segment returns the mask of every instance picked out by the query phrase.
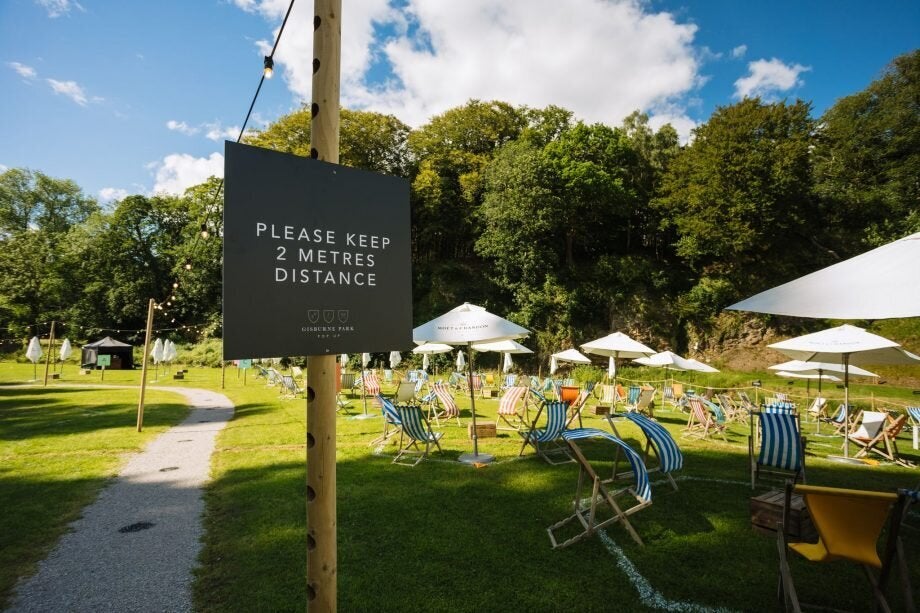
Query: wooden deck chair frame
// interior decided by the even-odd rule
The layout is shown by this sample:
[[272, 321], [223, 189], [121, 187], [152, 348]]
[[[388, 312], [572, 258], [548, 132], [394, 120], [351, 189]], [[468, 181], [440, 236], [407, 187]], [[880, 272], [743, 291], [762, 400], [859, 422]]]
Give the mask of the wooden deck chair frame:
[[383, 420], [383, 431], [381, 435], [374, 439], [369, 444], [370, 446], [386, 444], [389, 439], [399, 434], [402, 426], [398, 411], [395, 405], [387, 399], [380, 396], [378, 397], [381, 408], [381, 412]]
[[451, 418], [455, 418], [458, 426], [462, 426], [460, 419], [460, 410], [452, 393], [449, 384], [439, 381], [432, 385], [431, 388], [434, 397], [429, 404], [429, 413], [428, 420], [433, 421], [440, 428], [440, 419], [445, 418], [448, 422]]
[[499, 401], [497, 420], [498, 423], [504, 422], [508, 427], [497, 427], [497, 429], [519, 431], [523, 428], [527, 427], [527, 421], [529, 394], [529, 388], [524, 386], [513, 386], [506, 389]]
[[[559, 442], [567, 424], [568, 405], [561, 401], [550, 401], [538, 395], [542, 400], [534, 418], [526, 431], [522, 430], [518, 432], [524, 439], [518, 456], [523, 456], [528, 445], [533, 447], [537, 455], [552, 465], [574, 462], [573, 458], [569, 455], [567, 446], [562, 446]], [[545, 411], [547, 418], [547, 424], [542, 428], [537, 427], [538, 421]], [[565, 459], [557, 461], [556, 457], [562, 455]]]
[[[602, 430], [590, 428], [567, 430], [563, 436], [579, 468], [578, 478], [573, 501], [574, 513], [548, 527], [547, 530], [553, 549], [564, 548], [591, 536], [601, 529], [616, 522], [620, 522], [638, 545], [643, 546], [643, 541], [630, 522], [628, 517], [651, 505], [652, 499], [648, 476], [640, 456], [620, 439]], [[626, 454], [636, 476], [636, 485], [612, 491], [608, 489], [607, 484], [598, 474], [584, 454], [577, 441], [588, 438], [605, 440], [615, 444], [618, 453], [621, 451]], [[561, 542], [557, 540], [555, 532], [577, 520], [580, 524], [583, 531]], [[617, 503], [616, 499], [628, 493], [637, 503], [625, 509]], [[605, 519], [599, 519], [599, 507], [604, 507], [612, 515]], [[587, 499], [583, 494], [586, 483], [590, 482], [591, 492]], [[586, 498], [589, 505], [584, 506]]]
[[[909, 576], [900, 536], [900, 529], [909, 504], [917, 493], [901, 490], [897, 493], [856, 490], [791, 484], [787, 481], [783, 511], [783, 521], [777, 527], [777, 545], [779, 556], [779, 575], [778, 598], [787, 611], [799, 613], [802, 609], [788, 563], [788, 550], [794, 550], [810, 561], [817, 562], [844, 560], [858, 564], [863, 568], [872, 592], [874, 610], [891, 611], [885, 595], [888, 582], [895, 562], [900, 567], [906, 610], [916, 611], [910, 589]], [[813, 523], [819, 535], [818, 544], [789, 542], [785, 529], [788, 524], [791, 493], [802, 494]], [[888, 526], [882, 557], [878, 557], [877, 544], [886, 522]], [[854, 517], [859, 517], [860, 521], [854, 524]]]
[[725, 426], [717, 423], [716, 419], [711, 410], [705, 405], [700, 397], [694, 396], [688, 396], [688, 402], [690, 413], [687, 425], [683, 431], [682, 436], [691, 437], [697, 436], [701, 439], [711, 438], [712, 433], [718, 434], [727, 442], [724, 432]]
[[857, 438], [853, 432], [848, 437], [848, 441], [854, 443], [860, 447], [854, 458], [868, 457], [870, 453], [874, 453], [890, 461], [906, 467], [912, 467], [913, 464], [901, 458], [897, 446], [897, 437], [906, 424], [908, 419], [906, 413], [894, 418], [890, 414], [886, 414], [886, 421], [876, 435], [870, 439]]
[[[645, 444], [642, 452], [645, 465], [648, 473], [659, 472], [667, 478], [674, 491], [678, 491], [678, 486], [671, 473], [680, 470], [683, 466], [683, 456], [675, 439], [661, 424], [640, 413], [629, 413], [624, 416], [636, 425], [645, 438]], [[626, 476], [631, 476], [632, 472], [618, 472], [619, 451], [614, 462], [612, 482]], [[606, 415], [608, 422], [617, 438], [621, 438], [617, 432], [613, 420], [613, 416]], [[649, 459], [653, 453], [658, 465], [649, 468]]]
[[726, 416], [729, 421], [735, 421], [747, 425], [748, 419], [748, 410], [744, 408], [726, 393], [716, 395], [720, 405], [726, 413]]
[[591, 394], [591, 392], [587, 390], [580, 390], [574, 400], [569, 405], [569, 410], [566, 425], [567, 430], [572, 423], [577, 418], [579, 422], [579, 427], [583, 427], [582, 416], [582, 411], [587, 402], [587, 401]]
[[[756, 411], [751, 413], [750, 428], [748, 439], [748, 449], [752, 491], [755, 487], [758, 477], [763, 473], [781, 475], [787, 478], [792, 477], [794, 483], [800, 481], [805, 484], [805, 456], [800, 417], [799, 415], [779, 413], [765, 413]], [[771, 433], [770, 436], [785, 436], [780, 445], [771, 449], [765, 449], [764, 444], [765, 438], [759, 432], [765, 425]]]
[[[427, 457], [433, 444], [439, 451], [443, 452], [439, 442], [444, 433], [433, 431], [421, 407], [415, 406], [401, 406], [396, 407], [401, 423], [398, 451], [392, 462], [396, 464], [415, 466]], [[415, 462], [400, 461], [403, 457], [408, 455], [415, 455]], [[402, 445], [405, 439], [406, 444]], [[421, 447], [424, 442], [424, 449]]]
[[355, 383], [355, 373], [341, 373], [340, 387], [336, 397], [336, 412], [341, 411], [346, 414], [350, 414], [347, 408], [351, 405], [351, 401], [346, 395], [346, 390], [354, 391]]

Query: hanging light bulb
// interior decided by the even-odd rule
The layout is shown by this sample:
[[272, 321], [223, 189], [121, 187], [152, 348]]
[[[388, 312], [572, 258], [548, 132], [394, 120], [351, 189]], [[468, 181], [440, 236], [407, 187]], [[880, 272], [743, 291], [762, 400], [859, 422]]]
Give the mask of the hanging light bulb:
[[176, 289], [177, 289], [179, 285], [177, 284], [179, 283], [174, 282], [173, 284], [173, 288]]
[[192, 270], [192, 265], [190, 262], [186, 262], [184, 267], [185, 267], [186, 270]]
[[264, 56], [264, 69], [263, 73], [264, 77], [270, 79], [273, 75], [273, 60], [272, 56]]
[[201, 237], [206, 240], [209, 236], [209, 234], [206, 223], [202, 223], [200, 227], [201, 233]]

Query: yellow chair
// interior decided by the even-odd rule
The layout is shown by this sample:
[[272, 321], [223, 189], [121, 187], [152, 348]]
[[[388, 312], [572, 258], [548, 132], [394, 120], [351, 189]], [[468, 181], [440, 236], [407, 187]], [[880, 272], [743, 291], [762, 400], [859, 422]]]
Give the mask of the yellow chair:
[[[856, 490], [804, 485], [793, 486], [787, 481], [783, 523], [778, 529], [780, 564], [780, 596], [788, 610], [801, 611], [800, 606], [786, 557], [787, 547], [813, 562], [827, 562], [837, 560], [847, 560], [862, 565], [869, 580], [876, 603], [884, 611], [890, 610], [883, 594], [896, 552], [899, 528], [907, 501], [907, 494]], [[788, 523], [789, 502], [793, 492], [802, 495], [819, 536], [817, 543], [787, 542], [783, 527]], [[884, 525], [890, 516], [889, 528], [884, 554], [880, 559], [877, 550], [877, 544]], [[873, 573], [872, 568], [879, 570], [878, 578]]]

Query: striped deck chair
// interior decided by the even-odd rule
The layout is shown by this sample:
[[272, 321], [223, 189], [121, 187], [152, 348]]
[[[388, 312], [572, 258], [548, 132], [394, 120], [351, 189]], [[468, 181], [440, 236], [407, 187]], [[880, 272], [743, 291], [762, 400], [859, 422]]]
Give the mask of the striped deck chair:
[[517, 384], [517, 380], [518, 376], [515, 374], [506, 374], [500, 387], [501, 390], [503, 391], [511, 387], [515, 387]]
[[[844, 404], [840, 403], [833, 416], [820, 418], [819, 421], [833, 425], [835, 429], [833, 434], [838, 435], [843, 435], [847, 425], [847, 413]], [[851, 409], [853, 408], [851, 404]]]
[[725, 423], [719, 423], [716, 416], [704, 402], [703, 399], [697, 396], [689, 396], [687, 400], [690, 411], [687, 425], [683, 432], [683, 436], [697, 436], [702, 439], [711, 438], [711, 433], [719, 434], [726, 443], [727, 441], [724, 433], [725, 429]]
[[[660, 472], [666, 476], [673, 489], [677, 491], [678, 487], [671, 473], [680, 470], [683, 465], [683, 456], [676, 442], [669, 432], [659, 423], [640, 413], [628, 413], [625, 417], [639, 427], [646, 440], [643, 451], [643, 459], [648, 472]], [[615, 461], [613, 471], [613, 480], [632, 473], [618, 473], [617, 468], [617, 462]], [[650, 453], [654, 453], [659, 465], [653, 468], [649, 468]], [[617, 436], [612, 417], [608, 415], [607, 419]]]
[[384, 382], [387, 383], [392, 383], [393, 381], [394, 375], [394, 371], [390, 369], [384, 369], [383, 373], [384, 377]]
[[626, 407], [628, 411], [636, 410], [638, 403], [639, 397], [641, 393], [641, 387], [637, 386], [629, 386], [626, 396]]
[[[565, 431], [563, 437], [580, 468], [573, 502], [574, 513], [548, 527], [547, 530], [553, 549], [566, 547], [591, 536], [599, 530], [615, 522], [620, 522], [633, 539], [642, 547], [642, 540], [627, 518], [652, 504], [652, 494], [647, 471], [641, 457], [623, 441], [607, 432], [592, 427]], [[583, 439], [598, 439], [612, 443], [618, 453], [624, 453], [635, 477], [635, 485], [615, 491], [609, 490], [606, 483], [598, 474], [584, 454], [579, 444]], [[581, 532], [561, 542], [557, 540], [555, 532], [577, 520], [582, 528]], [[628, 496], [635, 499], [635, 504], [627, 508], [620, 507], [616, 498]], [[590, 481], [590, 493], [583, 491]], [[610, 517], [600, 518], [605, 513], [610, 513]]]
[[579, 427], [583, 426], [581, 413], [591, 394], [590, 391], [585, 389], [578, 392], [576, 396], [569, 405], [568, 420], [566, 424], [567, 429], [576, 418], [579, 420]]
[[407, 379], [412, 382], [415, 383], [418, 381], [419, 377], [419, 371], [417, 370], [410, 370], [408, 371], [407, 372]]
[[672, 383], [671, 387], [672, 391], [672, 397], [671, 402], [673, 406], [679, 406], [684, 395], [684, 387], [682, 383]]
[[296, 383], [292, 375], [282, 375], [281, 378], [280, 394], [281, 398], [292, 399], [304, 394], [304, 390]]
[[340, 386], [337, 394], [336, 401], [336, 410], [349, 414], [348, 408], [352, 402], [347, 398], [347, 393], [352, 391], [355, 385], [355, 373], [341, 373]]
[[[432, 445], [436, 446], [439, 451], [443, 452], [439, 442], [444, 433], [434, 433], [421, 408], [414, 406], [402, 406], [397, 408], [402, 425], [400, 432], [399, 450], [392, 463], [415, 466], [427, 457]], [[415, 462], [400, 461], [405, 455], [416, 455]]]
[[906, 411], [909, 418], [910, 424], [912, 431], [912, 437], [913, 449], [917, 449], [920, 448], [920, 407], [906, 407]]
[[778, 400], [767, 402], [763, 408], [762, 406], [761, 412], [790, 413], [796, 413], [796, 404], [791, 402]]
[[438, 426], [440, 426], [440, 419], [443, 418], [449, 421], [452, 418], [456, 418], [458, 426], [462, 426], [460, 419], [460, 410], [450, 390], [449, 384], [440, 381], [432, 385], [431, 390], [435, 397], [431, 400], [429, 419], [433, 419]]
[[[566, 448], [557, 444], [567, 424], [568, 405], [560, 401], [543, 401], [534, 419], [526, 432], [518, 431], [524, 439], [518, 456], [523, 456], [527, 445], [531, 445], [539, 457], [543, 458], [547, 463], [554, 465], [573, 461], [567, 452]], [[546, 415], [546, 422], [543, 428], [538, 428], [537, 424], [544, 411]], [[557, 461], [555, 456], [561, 454], [565, 456], [564, 460]]]
[[757, 406], [750, 398], [746, 392], [738, 390], [735, 395], [739, 402], [742, 407], [749, 412], [758, 410]]
[[[801, 481], [805, 483], [805, 454], [801, 433], [799, 416], [791, 413], [780, 413], [753, 412], [750, 424], [750, 433], [748, 439], [748, 447], [752, 489], [755, 488], [757, 478], [762, 472], [771, 473], [793, 478], [793, 482]], [[755, 442], [759, 431], [760, 448], [755, 458]], [[755, 431], [755, 421], [759, 422], [759, 428]]]
[[398, 410], [391, 400], [387, 399], [382, 396], [378, 396], [378, 400], [382, 410], [383, 424], [383, 431], [381, 435], [370, 442], [369, 445], [385, 444], [390, 438], [396, 435], [401, 431], [402, 425], [401, 419]]
[[365, 395], [369, 397], [374, 397], [380, 394], [381, 386], [378, 378], [375, 372], [371, 371], [365, 371], [362, 376], [361, 380]]
[[417, 383], [407, 380], [399, 382], [393, 398], [396, 404], [417, 404], [416, 395], [416, 389]]
[[747, 424], [748, 411], [742, 408], [740, 404], [735, 402], [728, 394], [718, 394], [717, 399], [719, 404], [725, 413], [727, 421], [736, 421], [742, 423]]
[[[886, 413], [882, 413], [885, 417], [880, 429], [876, 435], [871, 438], [859, 436], [860, 431], [852, 433], [848, 436], [848, 440], [858, 445], [860, 448], [854, 458], [867, 457], [870, 453], [874, 453], [892, 462], [908, 467], [913, 465], [901, 458], [898, 451], [896, 439], [907, 422], [908, 418], [907, 414], [902, 414], [895, 419]], [[863, 425], [867, 422], [864, 416]], [[866, 411], [864, 415], [871, 412]]]
[[266, 387], [272, 387], [281, 383], [281, 374], [277, 370], [273, 368], [267, 369], [266, 382]]
[[815, 421], [824, 416], [827, 408], [827, 399], [817, 395], [807, 410], [807, 414], [813, 416]]
[[656, 390], [652, 387], [644, 387], [640, 389], [639, 396], [636, 403], [635, 412], [646, 413], [651, 417], [654, 417], [653, 404], [653, 400]]
[[527, 400], [528, 388], [523, 386], [513, 386], [506, 389], [499, 401], [498, 416], [499, 422], [504, 421], [508, 426], [508, 428], [500, 428], [518, 431], [526, 426]]
[[[478, 374], [473, 374], [471, 378], [472, 380], [472, 386], [473, 392], [479, 394], [481, 397], [484, 396], [484, 383], [482, 375]], [[469, 376], [466, 381], [469, 383]]]
[[593, 391], [594, 395], [602, 405], [609, 405], [611, 413], [615, 411], [615, 403], [617, 399], [616, 387], [614, 385], [600, 384], [594, 387]]

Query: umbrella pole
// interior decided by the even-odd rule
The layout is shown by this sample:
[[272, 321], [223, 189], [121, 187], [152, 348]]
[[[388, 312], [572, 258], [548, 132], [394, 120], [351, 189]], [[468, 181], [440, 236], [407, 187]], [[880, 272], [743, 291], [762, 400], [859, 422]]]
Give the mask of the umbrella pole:
[[476, 423], [475, 394], [473, 387], [473, 366], [472, 343], [468, 341], [468, 353], [469, 357], [468, 364], [468, 384], [471, 402], [473, 453], [460, 455], [459, 461], [471, 464], [486, 464], [492, 462], [494, 458], [489, 454], [479, 454], [478, 449], [478, 437]]
[[49, 341], [49, 346], [48, 353], [46, 357], [45, 369], [44, 376], [43, 386], [47, 386], [48, 374], [50, 362], [51, 355], [53, 351], [54, 346], [55, 334], [55, 321], [52, 320]]
[[845, 419], [844, 446], [844, 457], [848, 459], [849, 435], [849, 409], [848, 394], [849, 354], [843, 354], [844, 376], [844, 383], [845, 399], [844, 397]]
[[[818, 368], [818, 392], [817, 392], [819, 399], [821, 396], [822, 386], [823, 370]], [[816, 435], [820, 433], [820, 411], [816, 415]]]

